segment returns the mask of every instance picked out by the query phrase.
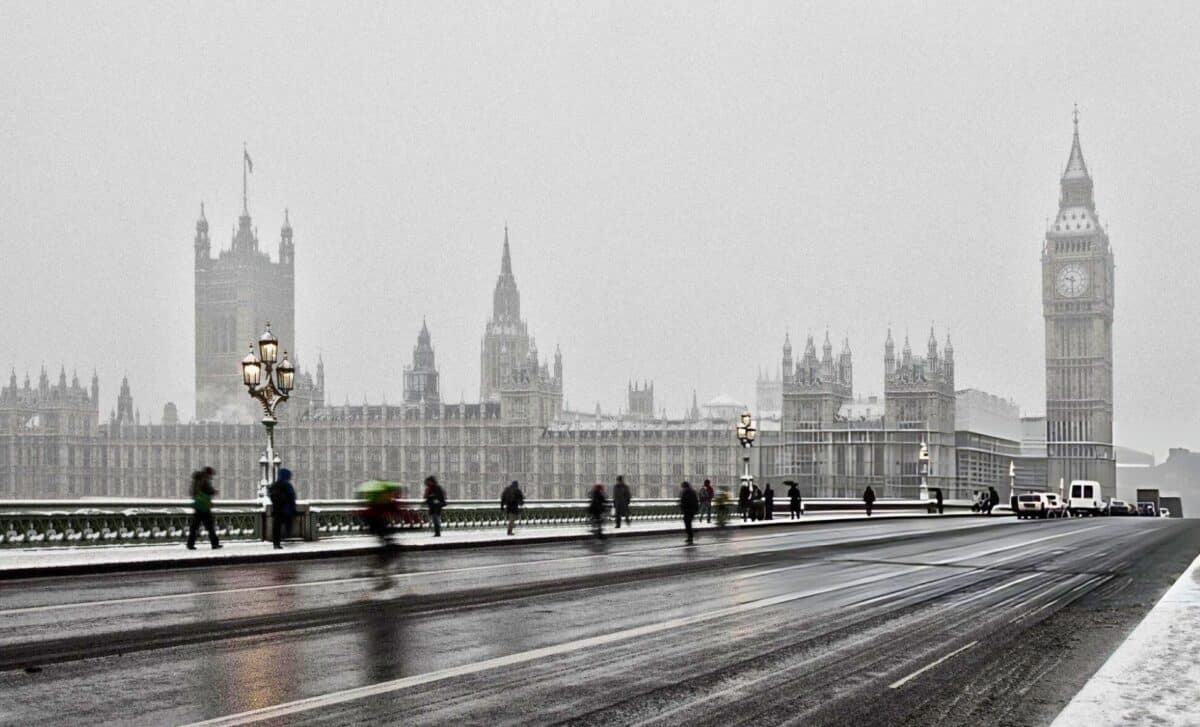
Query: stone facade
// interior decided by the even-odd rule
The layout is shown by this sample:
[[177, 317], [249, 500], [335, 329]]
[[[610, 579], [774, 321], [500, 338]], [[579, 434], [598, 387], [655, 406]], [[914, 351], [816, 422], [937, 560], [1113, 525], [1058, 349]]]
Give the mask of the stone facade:
[[1076, 114], [1074, 134], [1068, 162], [1060, 182], [1061, 190], [1058, 213], [1047, 229], [1041, 260], [1045, 340], [1048, 488], [1054, 491], [1076, 479], [1099, 480], [1104, 498], [1116, 496], [1116, 466], [1113, 451], [1113, 360], [1114, 260], [1107, 233], [1098, 220], [1093, 193], [1093, 181], [1082, 156]]

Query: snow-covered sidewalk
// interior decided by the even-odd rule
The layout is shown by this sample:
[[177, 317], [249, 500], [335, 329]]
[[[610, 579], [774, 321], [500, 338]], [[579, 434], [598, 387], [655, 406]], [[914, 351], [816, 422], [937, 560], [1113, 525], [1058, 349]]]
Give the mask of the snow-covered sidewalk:
[[1051, 727], [1095, 727], [1149, 725], [1163, 727], [1200, 725], [1200, 556], [1189, 567], [1053, 722]]
[[[368, 536], [356, 535], [324, 539], [316, 542], [287, 541], [283, 550], [276, 550], [266, 541], [227, 540], [219, 550], [212, 550], [203, 536], [198, 540], [196, 550], [187, 550], [183, 544], [117, 545], [73, 547], [12, 548], [0, 549], [0, 578], [64, 575], [85, 572], [113, 571], [199, 565], [354, 555], [373, 549], [376, 541]], [[428, 530], [401, 532], [398, 541], [406, 548], [432, 549], [565, 541], [591, 537], [588, 530], [578, 525], [566, 526], [518, 526], [515, 536], [507, 536], [502, 528], [472, 529], [446, 528], [438, 539]], [[733, 519], [729, 524], [732, 528], [760, 528], [798, 526], [821, 523], [867, 521], [862, 513], [807, 514], [799, 521], [784, 519], [744, 523]], [[618, 537], [673, 532], [683, 536], [682, 523], [678, 521], [640, 521], [618, 530], [608, 526], [605, 533]], [[940, 517], [916, 512], [890, 512], [873, 515], [870, 521]], [[699, 532], [715, 528], [714, 524], [696, 523]], [[957, 513], [939, 516], [945, 519], [975, 515]]]

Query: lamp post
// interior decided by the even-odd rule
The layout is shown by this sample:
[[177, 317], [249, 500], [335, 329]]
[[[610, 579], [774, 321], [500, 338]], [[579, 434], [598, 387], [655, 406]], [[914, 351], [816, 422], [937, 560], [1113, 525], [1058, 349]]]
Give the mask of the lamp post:
[[278, 421], [275, 414], [277, 406], [287, 400], [294, 386], [295, 370], [284, 350], [282, 360], [278, 362], [279, 341], [271, 331], [269, 321], [258, 342], [259, 352], [255, 353], [253, 343], [248, 354], [241, 361], [243, 383], [247, 386], [249, 395], [261, 404], [264, 414], [262, 422], [266, 432], [266, 448], [259, 460], [262, 474], [260, 479], [258, 497], [260, 502], [265, 504], [267, 489], [275, 480], [281, 459], [275, 452], [273, 431]]
[[[1015, 497], [1015, 465], [1014, 461], [1010, 460], [1009, 471], [1010, 494], [1009, 501], [1011, 507]], [[1015, 510], [1015, 506], [1011, 509]]]
[[919, 499], [923, 502], [927, 502], [929, 498], [928, 484], [927, 480], [930, 473], [930, 455], [927, 443], [922, 440], [918, 454], [919, 471], [921, 479], [919, 493]]
[[754, 478], [750, 471], [750, 450], [757, 436], [757, 429], [749, 411], [745, 411], [741, 414], [737, 424], [736, 435], [742, 447], [746, 450], [743, 459], [744, 467], [741, 482], [747, 486], [752, 486]]

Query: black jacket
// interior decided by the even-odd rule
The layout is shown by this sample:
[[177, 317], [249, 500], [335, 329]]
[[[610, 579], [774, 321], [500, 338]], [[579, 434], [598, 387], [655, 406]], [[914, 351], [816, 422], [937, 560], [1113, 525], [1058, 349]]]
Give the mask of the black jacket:
[[686, 515], [694, 516], [699, 510], [699, 501], [695, 489], [690, 488], [683, 488], [680, 495], [679, 505], [682, 513]]
[[446, 498], [444, 490], [440, 485], [427, 486], [425, 498], [425, 502], [431, 514], [439, 514], [446, 505]]
[[751, 496], [751, 492], [749, 486], [743, 485], [739, 491], [739, 504], [747, 504], [750, 500]]
[[872, 503], [876, 500], [875, 494], [872, 488], [868, 486], [865, 491], [863, 497], [864, 502], [868, 503]]
[[631, 501], [631, 491], [628, 485], [624, 483], [619, 483], [614, 486], [613, 493], [613, 504], [618, 511], [622, 512], [628, 509]]
[[797, 503], [800, 501], [801, 497], [800, 492], [797, 485], [792, 485], [787, 492], [788, 496], [792, 502]]
[[504, 490], [501, 499], [501, 505], [502, 509], [509, 513], [518, 513], [523, 505], [524, 501], [524, 497], [519, 488], [511, 485]]

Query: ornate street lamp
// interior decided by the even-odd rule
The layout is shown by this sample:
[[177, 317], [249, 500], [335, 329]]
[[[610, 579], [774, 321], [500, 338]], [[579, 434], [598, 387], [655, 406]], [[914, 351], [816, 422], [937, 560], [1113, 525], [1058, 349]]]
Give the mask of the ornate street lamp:
[[923, 503], [929, 501], [929, 495], [927, 479], [930, 473], [930, 455], [927, 443], [922, 440], [918, 454], [919, 473], [921, 479], [920, 483], [919, 498]]
[[243, 382], [247, 387], [249, 395], [261, 404], [264, 414], [262, 423], [266, 431], [266, 448], [259, 461], [262, 473], [259, 488], [259, 501], [265, 504], [267, 488], [274, 482], [282, 459], [275, 453], [273, 432], [278, 420], [275, 414], [278, 405], [287, 400], [294, 386], [295, 370], [284, 350], [283, 360], [278, 362], [279, 341], [271, 331], [269, 321], [258, 342], [259, 354], [255, 354], [253, 344], [241, 363]]
[[736, 435], [741, 445], [746, 451], [743, 459], [744, 467], [741, 479], [742, 483], [748, 486], [753, 485], [753, 476], [750, 471], [750, 450], [757, 436], [757, 429], [749, 411], [745, 411], [740, 415], [736, 429]]

